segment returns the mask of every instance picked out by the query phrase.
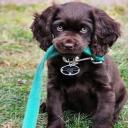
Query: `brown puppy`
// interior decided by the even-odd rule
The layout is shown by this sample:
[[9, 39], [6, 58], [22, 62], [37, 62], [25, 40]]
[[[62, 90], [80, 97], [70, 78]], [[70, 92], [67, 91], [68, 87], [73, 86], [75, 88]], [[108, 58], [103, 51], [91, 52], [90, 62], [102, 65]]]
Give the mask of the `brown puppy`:
[[[50, 45], [54, 44], [56, 48], [60, 53], [60, 55], [48, 61], [48, 70], [47, 101], [48, 119], [48, 123], [47, 128], [64, 128], [64, 123], [61, 118], [63, 118], [63, 109], [71, 109], [77, 112], [83, 112], [87, 114], [93, 118], [93, 128], [112, 128], [115, 121], [117, 120], [119, 113], [123, 106], [126, 100], [126, 90], [123, 82], [120, 76], [116, 65], [108, 55], [106, 55], [108, 48], [111, 47], [120, 35], [120, 31], [119, 24], [111, 18], [103, 11], [90, 6], [83, 3], [75, 2], [71, 2], [65, 4], [52, 6], [48, 8], [40, 14], [36, 14], [32, 27], [33, 34], [36, 39], [40, 43], [40, 47], [45, 51]], [[95, 64], [90, 60], [83, 61], [78, 63], [77, 65], [80, 69], [79, 73], [73, 76], [68, 76], [63, 74], [60, 70], [66, 64], [62, 57], [69, 58], [71, 59], [77, 56], [81, 58], [87, 58], [87, 55], [83, 54], [83, 49], [89, 46], [93, 54], [94, 55], [98, 55], [105, 56], [105, 61], [101, 64]]]

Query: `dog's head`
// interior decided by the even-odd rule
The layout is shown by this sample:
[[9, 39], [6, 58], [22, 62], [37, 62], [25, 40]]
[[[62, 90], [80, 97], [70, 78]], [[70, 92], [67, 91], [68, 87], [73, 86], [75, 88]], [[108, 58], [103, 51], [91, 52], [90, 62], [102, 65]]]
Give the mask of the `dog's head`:
[[53, 43], [58, 51], [62, 54], [75, 55], [80, 55], [85, 47], [90, 47], [94, 55], [104, 55], [106, 54], [109, 47], [111, 47], [120, 35], [120, 30], [119, 26], [121, 26], [111, 18], [103, 11], [90, 6], [83, 3], [73, 2], [72, 2], [60, 5], [54, 5], [48, 8], [40, 14], [36, 14], [35, 17], [34, 21], [31, 28], [34, 36], [39, 43], [40, 43], [40, 47], [44, 50], [48, 50], [46, 49]]

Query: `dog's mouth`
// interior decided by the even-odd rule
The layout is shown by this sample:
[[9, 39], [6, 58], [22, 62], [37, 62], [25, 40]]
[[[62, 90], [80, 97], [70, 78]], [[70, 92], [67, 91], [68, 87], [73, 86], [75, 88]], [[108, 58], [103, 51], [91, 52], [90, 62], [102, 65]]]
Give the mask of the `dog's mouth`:
[[63, 45], [59, 44], [60, 45], [56, 44], [55, 45], [55, 46], [57, 50], [60, 54], [60, 55], [66, 57], [64, 58], [72, 59], [76, 57], [76, 56], [80, 56], [81, 55], [83, 51], [83, 47], [77, 46], [71, 49], [67, 48], [66, 49]]
[[82, 54], [84, 46], [84, 42], [79, 36], [78, 40], [75, 36], [70, 37], [72, 36], [64, 36], [62, 37], [58, 37], [53, 39], [53, 42], [58, 52], [63, 56], [66, 56], [64, 57], [71, 59], [69, 58], [74, 58], [76, 56], [80, 56]]

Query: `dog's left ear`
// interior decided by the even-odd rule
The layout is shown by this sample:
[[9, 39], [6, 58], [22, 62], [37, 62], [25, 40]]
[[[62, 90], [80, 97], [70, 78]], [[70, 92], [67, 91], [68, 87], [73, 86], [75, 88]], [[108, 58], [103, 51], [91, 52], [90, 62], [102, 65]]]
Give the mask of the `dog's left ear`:
[[92, 40], [91, 47], [92, 51], [94, 55], [104, 55], [106, 54], [109, 47], [111, 47], [120, 35], [120, 24], [116, 22], [103, 11], [98, 9], [94, 9], [93, 13], [94, 27], [94, 36]]

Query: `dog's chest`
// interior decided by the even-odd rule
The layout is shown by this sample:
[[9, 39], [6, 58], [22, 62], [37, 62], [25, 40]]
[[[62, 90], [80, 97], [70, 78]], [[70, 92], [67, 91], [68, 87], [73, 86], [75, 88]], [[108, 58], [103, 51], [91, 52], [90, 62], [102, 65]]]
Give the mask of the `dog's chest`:
[[67, 93], [68, 97], [76, 97], [80, 99], [85, 99], [85, 96], [86, 98], [89, 94], [90, 95], [94, 93], [94, 90], [93, 83], [89, 81], [86, 81], [82, 82], [78, 80], [79, 81], [75, 81], [73, 82], [72, 80], [72, 83], [67, 83], [67, 86], [66, 84], [64, 88], [66, 95]]
[[86, 82], [86, 77], [85, 80], [82, 81], [82, 80], [75, 81], [75, 79], [73, 83], [73, 80], [68, 86], [68, 84], [64, 87], [64, 91], [65, 101], [68, 105], [69, 108], [79, 112], [80, 111], [87, 113], [89, 112], [89, 114], [92, 110], [92, 108], [96, 107], [96, 104], [97, 100], [93, 85], [93, 83], [92, 82], [87, 80]]

